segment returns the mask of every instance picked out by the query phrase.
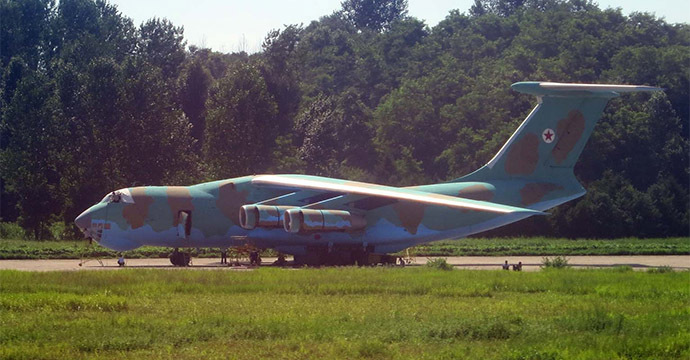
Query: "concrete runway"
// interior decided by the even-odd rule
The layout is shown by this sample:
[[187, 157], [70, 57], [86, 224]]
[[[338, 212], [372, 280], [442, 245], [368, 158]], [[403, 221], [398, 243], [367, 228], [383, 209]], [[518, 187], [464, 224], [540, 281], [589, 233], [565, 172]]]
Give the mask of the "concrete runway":
[[[604, 268], [618, 266], [629, 266], [636, 270], [643, 270], [663, 266], [667, 266], [677, 270], [690, 270], [690, 255], [658, 256], [644, 256], [567, 256], [569, 265], [574, 268]], [[117, 259], [110, 258], [97, 260], [81, 260], [77, 259], [59, 260], [0, 260], [0, 270], [7, 269], [26, 271], [66, 271], [89, 270], [115, 270], [120, 268], [117, 264]], [[506, 259], [512, 265], [522, 260], [523, 266], [523, 271], [538, 271], [543, 260], [543, 256], [509, 256], [505, 257], [445, 257], [447, 261], [458, 269], [487, 270], [499, 270]], [[147, 259], [127, 259], [125, 268], [144, 268], [183, 269], [172, 266], [168, 259], [160, 258], [151, 258]], [[229, 266], [221, 265], [219, 258], [193, 258], [191, 269], [211, 269], [247, 270], [252, 269], [246, 265], [238, 266]], [[434, 257], [415, 257], [409, 266], [421, 266]], [[276, 258], [264, 258], [262, 264], [268, 267]]]

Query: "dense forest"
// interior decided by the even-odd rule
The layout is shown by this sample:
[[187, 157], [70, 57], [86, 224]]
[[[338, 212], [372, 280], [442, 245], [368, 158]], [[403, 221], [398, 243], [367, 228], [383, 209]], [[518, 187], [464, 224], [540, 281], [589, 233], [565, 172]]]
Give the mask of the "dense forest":
[[587, 196], [556, 208], [551, 216], [530, 219], [490, 233], [494, 235], [543, 235], [568, 237], [687, 236], [689, 229], [689, 194], [690, 24], [672, 24], [647, 13], [622, 14], [618, 9], [603, 10], [590, 0], [477, 0], [468, 10], [450, 10], [445, 19], [434, 26], [408, 15], [406, 0], [343, 0], [342, 9], [305, 25], [296, 23], [267, 33], [260, 53], [222, 53], [185, 44], [183, 28], [157, 17], [138, 25], [105, 0], [0, 0], [0, 205], [2, 221], [18, 222], [32, 239], [56, 236], [48, 227], [62, 223], [69, 234], [73, 217], [114, 189], [138, 185], [189, 184], [256, 173], [302, 173], [405, 186], [451, 180], [479, 168], [494, 155], [536, 103], [534, 97], [510, 91], [510, 83], [527, 80], [655, 85], [666, 89], [664, 93], [626, 95], [610, 102], [574, 173], [588, 190]]

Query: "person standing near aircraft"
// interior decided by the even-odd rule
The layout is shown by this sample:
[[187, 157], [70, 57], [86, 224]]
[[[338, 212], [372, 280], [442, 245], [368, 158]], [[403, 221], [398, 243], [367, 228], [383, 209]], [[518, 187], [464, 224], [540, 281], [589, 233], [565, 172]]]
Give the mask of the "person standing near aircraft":
[[252, 251], [250, 254], [250, 265], [255, 266], [260, 266], [261, 264], [261, 259], [259, 254], [258, 251]]
[[226, 264], [227, 266], [227, 248], [222, 248], [221, 251], [221, 264]]

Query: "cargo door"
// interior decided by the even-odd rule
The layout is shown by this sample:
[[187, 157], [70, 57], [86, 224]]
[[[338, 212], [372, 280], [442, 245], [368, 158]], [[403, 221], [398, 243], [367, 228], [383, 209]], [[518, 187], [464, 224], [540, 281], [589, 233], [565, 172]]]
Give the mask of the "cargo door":
[[178, 237], [183, 239], [188, 240], [191, 233], [192, 223], [192, 215], [191, 211], [183, 210], [178, 212], [178, 218], [177, 227]]

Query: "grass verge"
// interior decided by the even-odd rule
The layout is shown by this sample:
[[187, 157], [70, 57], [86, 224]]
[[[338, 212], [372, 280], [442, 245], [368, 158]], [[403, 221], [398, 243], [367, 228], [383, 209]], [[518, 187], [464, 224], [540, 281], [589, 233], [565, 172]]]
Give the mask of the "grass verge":
[[562, 269], [532, 273], [495, 271], [444, 271], [422, 267], [418, 268], [339, 268], [292, 270], [264, 268], [253, 272], [141, 270], [36, 273], [0, 270], [0, 358], [226, 358], [249, 359], [278, 358], [385, 359], [444, 359], [467, 358], [498, 359], [686, 359], [690, 354], [690, 291], [687, 272], [640, 272], [609, 270], [578, 270]]
[[[573, 240], [535, 237], [537, 238], [470, 238], [453, 241], [441, 241], [417, 246], [409, 249], [410, 256], [499, 256], [528, 255], [545, 256], [598, 255], [685, 255], [690, 254], [690, 238], [658, 238], [648, 239], [630, 238], [606, 240], [582, 239]], [[0, 239], [0, 259], [75, 259], [83, 257], [117, 257], [118, 253], [95, 244], [90, 245], [85, 241], [36, 241], [5, 239]], [[170, 255], [171, 248], [145, 246], [125, 253], [126, 258], [166, 258]], [[193, 251], [193, 257], [220, 257], [219, 249], [203, 248]], [[276, 256], [271, 250], [264, 252], [263, 256]], [[408, 253], [404, 251], [401, 255]]]
[[528, 238], [468, 238], [455, 241], [439, 241], [421, 245], [409, 249], [411, 255], [428, 256], [511, 256], [515, 255], [534, 256], [615, 255], [690, 255], [690, 238], [644, 238], [598, 239], [565, 239], [538, 237]]

